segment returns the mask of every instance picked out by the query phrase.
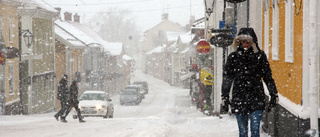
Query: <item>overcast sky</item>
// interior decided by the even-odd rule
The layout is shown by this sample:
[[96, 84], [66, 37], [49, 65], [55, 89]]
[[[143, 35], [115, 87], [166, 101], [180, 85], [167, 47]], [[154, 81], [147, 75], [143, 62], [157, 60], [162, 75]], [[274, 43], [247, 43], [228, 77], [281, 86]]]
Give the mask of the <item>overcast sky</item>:
[[100, 14], [110, 12], [107, 10], [111, 8], [126, 9], [132, 11], [132, 18], [136, 18], [137, 24], [142, 32], [147, 30], [157, 24], [161, 21], [161, 15], [164, 13], [169, 13], [169, 20], [176, 22], [184, 26], [189, 23], [190, 15], [194, 15], [196, 19], [200, 18], [204, 16], [204, 4], [203, 0], [66, 0], [43, 0], [49, 3], [54, 7], [62, 7], [62, 13], [67, 11], [80, 14], [82, 22], [87, 20], [92, 16], [98, 13]]

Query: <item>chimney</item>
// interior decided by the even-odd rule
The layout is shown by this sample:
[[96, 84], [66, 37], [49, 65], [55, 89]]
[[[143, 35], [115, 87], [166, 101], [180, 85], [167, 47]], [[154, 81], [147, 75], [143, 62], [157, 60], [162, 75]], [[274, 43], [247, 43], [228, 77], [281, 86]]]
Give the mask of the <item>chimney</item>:
[[72, 13], [66, 12], [64, 14], [64, 20], [67, 21], [72, 21]]
[[162, 20], [168, 20], [168, 13], [163, 13], [162, 16]]
[[80, 17], [77, 13], [73, 16], [74, 22], [80, 23]]
[[61, 8], [59, 7], [54, 8], [58, 11], [58, 15], [60, 20], [61, 20]]

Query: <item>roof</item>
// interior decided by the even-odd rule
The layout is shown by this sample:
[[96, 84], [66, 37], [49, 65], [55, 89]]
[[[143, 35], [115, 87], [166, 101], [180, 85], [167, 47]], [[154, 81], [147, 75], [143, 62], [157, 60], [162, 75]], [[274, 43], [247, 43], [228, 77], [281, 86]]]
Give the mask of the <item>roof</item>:
[[122, 58], [126, 60], [133, 60], [131, 57], [125, 54], [125, 56], [124, 54]]
[[68, 31], [64, 30], [58, 26], [57, 25], [53, 26], [55, 27], [55, 30], [56, 38], [61, 40], [58, 41], [61, 41], [63, 44], [71, 46], [84, 47], [86, 46], [82, 43], [82, 42], [78, 40], [67, 32]]
[[165, 47], [165, 45], [161, 45], [163, 46], [159, 46], [146, 53], [147, 54], [158, 53], [163, 52], [163, 51]]
[[180, 32], [172, 31], [168, 31], [166, 32], [167, 38], [167, 40], [170, 41], [176, 41], [180, 35], [185, 34], [185, 32]]
[[56, 9], [46, 2], [42, 0], [14, 0], [22, 3], [20, 8], [29, 9], [33, 10], [34, 9], [44, 9], [51, 12], [55, 13], [59, 13], [58, 12]]
[[89, 45], [93, 43], [98, 43], [97, 41], [93, 39], [85, 33], [77, 28], [77, 27], [74, 26], [68, 22], [63, 22], [60, 20], [56, 20], [55, 23], [55, 25], [59, 26], [62, 29], [66, 31], [71, 35], [79, 40], [83, 43], [87, 45]]
[[192, 41], [195, 36], [195, 34], [192, 34], [190, 30], [188, 33], [183, 33], [185, 34], [180, 35], [181, 41], [183, 43], [188, 44]]
[[117, 56], [115, 55], [121, 55], [122, 50], [123, 46], [124, 45], [120, 42], [107, 42], [103, 43], [103, 46], [105, 51], [109, 51], [111, 55]]

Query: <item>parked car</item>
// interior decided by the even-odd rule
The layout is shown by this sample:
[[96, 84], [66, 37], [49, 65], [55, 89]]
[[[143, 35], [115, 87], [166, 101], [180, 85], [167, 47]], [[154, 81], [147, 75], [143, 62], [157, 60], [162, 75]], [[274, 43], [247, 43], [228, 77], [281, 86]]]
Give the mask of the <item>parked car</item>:
[[138, 85], [132, 84], [133, 85], [128, 85], [124, 88], [127, 89], [131, 89], [132, 88], [137, 89], [140, 94], [141, 98], [144, 99], [145, 97], [146, 92], [143, 87], [142, 85]]
[[120, 105], [131, 104], [139, 105], [142, 101], [143, 96], [140, 92], [139, 87], [135, 86], [126, 86], [126, 87], [123, 91], [120, 96]]
[[144, 90], [146, 91], [146, 94], [148, 94], [148, 83], [145, 81], [134, 81], [133, 84], [135, 84], [142, 85]]
[[[103, 91], [86, 91], [82, 93], [79, 98], [79, 106], [81, 113], [81, 115], [85, 117], [92, 116], [102, 117], [106, 116], [107, 112], [108, 101], [109, 97], [108, 93], [107, 93]], [[73, 116], [74, 119], [77, 119], [77, 113], [78, 112], [74, 111]], [[113, 116], [113, 111], [112, 114]]]

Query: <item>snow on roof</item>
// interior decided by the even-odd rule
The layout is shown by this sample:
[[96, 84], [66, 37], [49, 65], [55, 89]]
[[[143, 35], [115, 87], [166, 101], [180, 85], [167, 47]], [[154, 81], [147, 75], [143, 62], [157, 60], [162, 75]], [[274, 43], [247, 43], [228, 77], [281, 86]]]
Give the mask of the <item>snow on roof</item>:
[[69, 43], [74, 46], [85, 47], [85, 46], [82, 42], [78, 40], [74, 37], [71, 35], [66, 31], [59, 27], [60, 26], [55, 25], [55, 32], [59, 39], [60, 38], [64, 40], [64, 41]]
[[158, 53], [163, 52], [163, 51], [165, 47], [165, 45], [161, 45], [163, 46], [159, 46], [148, 52], [145, 54], [149, 54], [149, 55], [153, 53]]
[[126, 60], [133, 60], [131, 57], [125, 54], [125, 56], [124, 54], [122, 58]]
[[31, 9], [36, 9], [41, 8], [47, 10], [51, 12], [58, 13], [58, 11], [56, 9], [46, 2], [42, 0], [16, 0], [22, 3], [21, 5], [25, 6], [24, 7], [20, 7], [20, 8]]
[[170, 41], [176, 41], [178, 39], [179, 35], [185, 34], [185, 32], [180, 32], [168, 31], [166, 32], [167, 38], [167, 40]]
[[183, 43], [187, 44], [191, 42], [195, 36], [195, 34], [193, 34], [189, 31], [190, 32], [180, 35], [180, 36], [182, 43]]
[[203, 17], [197, 20], [193, 23], [191, 28], [204, 28], [205, 24], [205, 17]]
[[103, 46], [105, 50], [105, 51], [109, 51], [111, 55], [120, 55], [122, 51], [123, 46], [121, 42], [105, 42], [104, 44], [103, 42]]
[[70, 34], [78, 39], [87, 45], [94, 43], [99, 43], [93, 39], [85, 33], [77, 28], [77, 27], [74, 26], [68, 22], [62, 22], [61, 20], [57, 20], [56, 19], [55, 24], [64, 30], [67, 30]]
[[75, 22], [71, 22], [72, 25], [75, 26], [84, 32], [88, 35], [98, 43], [102, 45], [104, 49], [105, 52], [109, 52], [112, 55], [120, 55], [122, 51], [123, 45], [121, 42], [107, 42], [107, 41], [103, 39], [89, 27], [85, 25]]
[[188, 47], [186, 48], [182, 51], [180, 53], [184, 54], [188, 52], [190, 48]]

